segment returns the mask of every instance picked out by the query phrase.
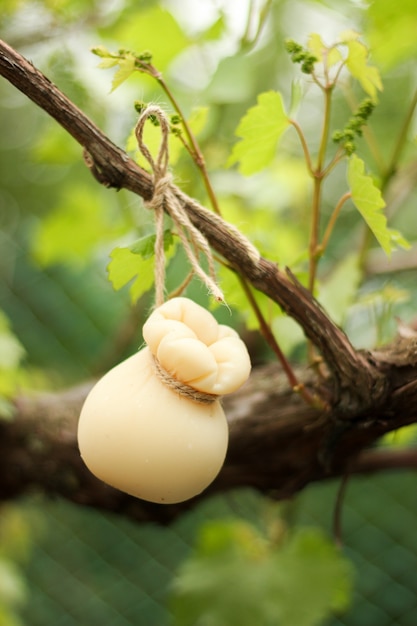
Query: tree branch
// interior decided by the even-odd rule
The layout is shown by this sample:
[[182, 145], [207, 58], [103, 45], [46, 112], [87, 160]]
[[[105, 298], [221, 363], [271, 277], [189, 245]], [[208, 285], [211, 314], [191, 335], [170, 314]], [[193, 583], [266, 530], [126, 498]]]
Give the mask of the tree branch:
[[[254, 259], [231, 228], [216, 215], [204, 209], [177, 189], [177, 195], [185, 207], [193, 223], [206, 237], [212, 247], [226, 259], [230, 266], [260, 291], [264, 293], [300, 324], [308, 338], [320, 350], [332, 373], [334, 382], [332, 403], [340, 405], [340, 414], [346, 417], [357, 412], [359, 405], [365, 412], [369, 405], [384, 401], [386, 392], [384, 380], [367, 356], [354, 350], [345, 334], [332, 322], [307, 290], [302, 287], [291, 274], [278, 268], [275, 264], [265, 259]], [[108, 187], [126, 188], [148, 201], [152, 195], [153, 188], [151, 176], [130, 159], [127, 154], [113, 144], [66, 96], [29, 62], [4, 42], [0, 41], [0, 73], [65, 128], [84, 149], [89, 167], [98, 181]]]
[[[347, 472], [369, 471], [393, 463], [414, 466], [414, 456], [382, 456], [381, 452], [360, 453], [386, 432], [417, 421], [417, 342], [415, 338], [398, 340], [393, 347], [371, 353], [355, 351], [344, 333], [333, 323], [308, 290], [298, 283], [290, 271], [279, 268], [273, 263], [250, 253], [234, 229], [177, 189], [176, 193], [193, 223], [207, 238], [212, 247], [225, 258], [229, 265], [256, 288], [266, 294], [301, 325], [306, 335], [319, 349], [329, 368], [328, 378], [319, 382], [304, 376], [304, 383], [315, 392], [319, 391], [328, 401], [329, 409], [325, 412], [307, 405], [282, 380], [275, 365], [255, 370], [248, 384], [239, 392], [223, 401], [230, 425], [230, 445], [225, 465], [219, 477], [205, 494], [243, 486], [252, 486], [280, 498], [291, 496], [310, 482], [341, 475]], [[84, 385], [63, 392], [22, 396], [16, 399], [16, 419], [10, 423], [0, 422], [0, 500], [15, 498], [34, 489], [52, 495], [58, 494], [76, 503], [122, 513], [134, 519], [167, 522], [196, 501], [167, 507], [143, 502], [114, 490], [94, 478], [81, 461], [76, 442], [76, 426], [81, 405], [91, 385]], [[125, 188], [148, 200], [153, 194], [152, 178], [111, 141], [35, 67], [6, 44], [0, 41], [0, 73], [62, 125], [84, 149], [86, 161], [96, 179], [108, 187]]]
[[[270, 364], [254, 370], [251, 380], [238, 392], [224, 399], [224, 408], [228, 417], [230, 433], [229, 449], [224, 467], [215, 482], [199, 497], [182, 504], [166, 506], [148, 503], [125, 494], [106, 485], [92, 475], [82, 461], [78, 450], [76, 434], [79, 412], [92, 383], [87, 383], [61, 392], [51, 393], [42, 392], [17, 398], [15, 420], [0, 424], [0, 500], [14, 499], [28, 493], [39, 492], [51, 497], [60, 496], [80, 505], [122, 514], [137, 521], [155, 521], [167, 524], [178, 515], [195, 505], [202, 497], [240, 487], [253, 487], [277, 499], [290, 498], [310, 483], [340, 476], [347, 472], [355, 474], [399, 468], [415, 468], [417, 464], [417, 450], [393, 451], [384, 449], [364, 450], [384, 433], [417, 420], [417, 383], [415, 370], [413, 382], [409, 382], [411, 370], [398, 371], [397, 388], [385, 410], [370, 414], [367, 422], [345, 425], [307, 405], [289, 388], [277, 364]], [[300, 372], [299, 376], [308, 386], [309, 382]]]

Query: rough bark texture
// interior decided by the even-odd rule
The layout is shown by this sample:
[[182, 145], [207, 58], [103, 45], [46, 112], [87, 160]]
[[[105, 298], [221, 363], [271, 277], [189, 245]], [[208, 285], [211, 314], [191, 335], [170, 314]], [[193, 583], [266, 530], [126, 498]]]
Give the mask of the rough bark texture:
[[[411, 450], [401, 454], [365, 450], [383, 433], [417, 421], [417, 341], [414, 335], [400, 338], [394, 346], [372, 353], [355, 350], [344, 333], [331, 320], [307, 290], [302, 287], [288, 271], [250, 253], [230, 226], [179, 191], [175, 190], [191, 220], [207, 238], [212, 247], [255, 288], [265, 293], [300, 324], [309, 340], [317, 347], [326, 364], [327, 374], [321, 380], [304, 379], [306, 386], [324, 399], [326, 408], [314, 408], [305, 404], [301, 397], [288, 388], [275, 365], [259, 368], [240, 392], [226, 399], [224, 403], [230, 424], [230, 445], [226, 463], [219, 477], [205, 494], [241, 486], [253, 486], [280, 498], [289, 497], [311, 482], [350, 472], [373, 471], [387, 467], [416, 467], [416, 457]], [[80, 408], [90, 386], [86, 384], [63, 392], [20, 397], [16, 399], [16, 416], [14, 421], [0, 424], [0, 499], [9, 499], [34, 490], [63, 496], [76, 503], [122, 513], [140, 521], [148, 520], [169, 521], [196, 501], [169, 507], [141, 502], [106, 486], [91, 475], [80, 460], [76, 443], [76, 426]], [[84, 149], [86, 163], [99, 183], [112, 188], [125, 188], [149, 200], [152, 196], [152, 178], [115, 145], [35, 67], [6, 44], [0, 41], [0, 73], [63, 126]]]

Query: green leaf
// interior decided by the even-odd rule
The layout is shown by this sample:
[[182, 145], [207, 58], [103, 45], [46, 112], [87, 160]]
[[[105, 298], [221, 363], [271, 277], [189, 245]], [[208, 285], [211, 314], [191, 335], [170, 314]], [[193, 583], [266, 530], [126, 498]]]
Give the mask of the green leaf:
[[119, 68], [113, 77], [111, 91], [113, 91], [119, 86], [126, 80], [128, 79], [135, 69], [135, 65], [136, 61], [135, 56], [131, 53], [127, 53], [126, 57], [118, 61]]
[[352, 195], [352, 200], [388, 257], [398, 244], [404, 247], [410, 246], [404, 238], [399, 232], [388, 228], [386, 217], [382, 211], [385, 206], [380, 190], [375, 185], [371, 177], [365, 174], [365, 164], [357, 155], [353, 154], [349, 159], [348, 170], [348, 180]]
[[321, 624], [330, 613], [344, 611], [348, 608], [351, 597], [353, 574], [350, 564], [342, 555], [333, 543], [326, 538], [320, 530], [309, 528], [296, 531], [281, 553], [275, 557], [276, 565], [279, 570], [275, 583], [277, 594], [277, 600], [282, 602], [281, 624], [297, 624], [297, 626], [310, 626]]
[[[154, 256], [154, 252], [156, 239], [156, 234], [149, 234], [142, 237], [130, 245], [129, 248], [132, 253], [139, 255], [145, 260], [150, 258]], [[166, 251], [170, 248], [173, 243], [173, 237], [172, 233], [170, 229], [165, 229], [164, 234], [164, 250]]]
[[336, 46], [327, 47], [320, 35], [316, 33], [314, 33], [309, 36], [308, 43], [308, 47], [311, 52], [318, 60], [322, 62], [324, 61], [327, 67], [329, 68], [336, 64], [341, 62], [343, 59], [342, 55]]
[[131, 6], [138, 6], [137, 10], [121, 12], [121, 18], [115, 26], [113, 22], [108, 29], [108, 35], [112, 40], [121, 42], [125, 48], [135, 51], [151, 50], [153, 54], [154, 63], [159, 71], [163, 71], [190, 42], [183, 30], [172, 14], [167, 10], [158, 5], [149, 7], [149, 3], [138, 2]]
[[97, 56], [101, 58], [107, 58], [115, 56], [104, 46], [102, 45], [98, 45], [100, 46], [95, 46], [91, 48], [91, 52]]
[[[154, 282], [154, 255], [155, 235], [151, 234], [141, 238], [128, 247], [117, 247], [111, 252], [110, 256], [111, 260], [107, 268], [108, 272], [108, 277], [114, 289], [119, 290], [133, 280], [129, 290], [132, 303], [136, 302], [143, 294], [151, 288]], [[166, 252], [166, 257], [168, 258], [173, 255], [169, 253], [173, 243], [172, 233], [167, 229], [164, 233], [164, 248]]]
[[124, 248], [116, 247], [110, 254], [111, 261], [108, 266], [108, 277], [114, 289], [119, 290], [135, 278], [129, 290], [132, 302], [135, 302], [140, 296], [151, 288], [154, 280], [152, 259], [142, 260], [128, 248]]
[[61, 198], [55, 210], [45, 217], [39, 225], [32, 242], [32, 255], [42, 267], [58, 263], [71, 264], [77, 264], [88, 258], [96, 247], [104, 242], [113, 240], [125, 230], [126, 226], [119, 213], [114, 211], [109, 198], [105, 191], [98, 190], [92, 186], [80, 183], [63, 189]]
[[110, 58], [105, 58], [96, 66], [101, 69], [106, 69], [111, 68], [119, 64], [120, 63], [120, 59], [116, 58], [112, 58], [108, 57]]
[[353, 38], [346, 42], [348, 49], [348, 55], [346, 61], [346, 65], [352, 76], [358, 80], [364, 90], [373, 100], [377, 100], [377, 91], [383, 89], [382, 83], [379, 72], [377, 68], [368, 64], [368, 48], [361, 42]]
[[401, 448], [402, 447], [408, 447], [416, 443], [417, 439], [417, 424], [411, 424], [390, 432], [383, 436], [381, 441], [383, 445], [387, 445], [391, 447]]
[[282, 543], [274, 544], [253, 526], [244, 521], [226, 521], [206, 523], [200, 530], [195, 552], [181, 567], [175, 580], [172, 607], [176, 626], [193, 626], [198, 623], [216, 626], [244, 626], [282, 624], [302, 626], [317, 626], [334, 611], [346, 610], [350, 600], [352, 581], [352, 571], [348, 562], [328, 539], [319, 530], [311, 529], [299, 530]]
[[249, 109], [238, 125], [236, 133], [241, 139], [234, 147], [228, 162], [229, 166], [239, 162], [241, 174], [249, 175], [259, 171], [271, 163], [275, 155], [277, 143], [289, 124], [288, 118], [285, 111], [281, 94], [274, 91], [267, 91], [258, 96], [257, 105]]

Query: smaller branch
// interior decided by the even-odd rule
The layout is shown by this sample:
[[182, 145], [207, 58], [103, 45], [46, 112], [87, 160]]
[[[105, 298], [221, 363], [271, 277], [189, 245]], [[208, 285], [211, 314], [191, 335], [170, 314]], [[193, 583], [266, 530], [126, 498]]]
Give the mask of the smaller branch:
[[[341, 413], [345, 418], [356, 413], [360, 406], [364, 412], [375, 403], [383, 403], [387, 390], [385, 379], [366, 355], [355, 350], [342, 330], [333, 323], [311, 294], [288, 272], [280, 270], [275, 263], [262, 258], [234, 227], [228, 224], [213, 212], [206, 209], [174, 186], [173, 191], [178, 197], [193, 224], [206, 238], [214, 250], [220, 254], [238, 274], [267, 296], [300, 324], [309, 340], [315, 345], [323, 357], [334, 377], [334, 403], [339, 405]], [[27, 60], [0, 39], [0, 73], [16, 87], [54, 118], [87, 151], [91, 171], [100, 183], [117, 189], [124, 188], [149, 201], [153, 195], [152, 177], [109, 140], [67, 97]]]
[[335, 87], [338, 82], [343, 69], [345, 67], [346, 63], [346, 59], [342, 61], [339, 66], [332, 82], [332, 86]]
[[329, 240], [334, 228], [336, 222], [342, 208], [346, 201], [350, 199], [352, 195], [351, 192], [346, 192], [339, 200], [330, 218], [323, 236], [322, 241], [320, 247], [320, 253], [323, 254], [327, 247]]
[[212, 186], [207, 170], [204, 157], [193, 133], [175, 97], [170, 89], [160, 74], [157, 79], [162, 88], [170, 100], [174, 108], [180, 117], [181, 122], [191, 147], [190, 153], [194, 161], [201, 173], [208, 196], [212, 207], [215, 212], [220, 216], [220, 210], [216, 195]]
[[346, 156], [345, 151], [339, 146], [336, 153], [332, 159], [326, 167], [324, 168], [323, 173], [323, 178], [327, 177], [336, 166]]
[[341, 548], [343, 545], [342, 534], [343, 536], [342, 527], [342, 517], [343, 505], [345, 500], [345, 496], [348, 483], [350, 476], [348, 473], [345, 473], [342, 478], [338, 491], [334, 510], [333, 521], [333, 534], [335, 542], [337, 547]]
[[191, 156], [194, 162], [199, 169], [212, 207], [215, 212], [220, 216], [220, 210], [215, 192], [212, 186], [207, 170], [204, 157], [193, 133], [188, 123], [176, 98], [165, 81], [161, 72], [154, 66], [150, 63], [138, 60], [135, 68], [140, 72], [150, 75], [156, 80], [169, 99], [174, 109], [179, 116], [188, 142], [182, 138], [181, 141]]
[[316, 173], [319, 174], [323, 171], [326, 154], [327, 146], [329, 135], [330, 127], [331, 105], [332, 101], [331, 101], [333, 89], [333, 83], [325, 86], [324, 92], [325, 100], [323, 129], [322, 130], [318, 156], [316, 169]]
[[[240, 42], [241, 50], [245, 50], [247, 52], [255, 47], [259, 39], [263, 29], [272, 4], [272, 0], [266, 0], [264, 6], [259, 10], [254, 0], [250, 0], [250, 5], [249, 7], [245, 30]], [[258, 16], [258, 24], [255, 33], [251, 36], [252, 23], [255, 12]]]
[[301, 145], [303, 150], [304, 156], [306, 162], [307, 168], [312, 177], [314, 175], [314, 171], [312, 163], [311, 157], [308, 146], [306, 141], [305, 136], [298, 122], [293, 119], [290, 119], [289, 122], [295, 129], [299, 137]]
[[323, 174], [325, 160], [330, 127], [331, 100], [333, 88], [328, 82], [324, 89], [324, 95], [325, 101], [323, 125], [316, 167], [314, 171], [314, 183], [312, 209], [311, 228], [309, 246], [309, 281], [308, 285], [311, 293], [314, 293], [319, 257], [319, 235], [321, 212], [321, 196], [324, 173]]
[[312, 209], [312, 215], [309, 246], [309, 276], [308, 287], [310, 292], [314, 294], [315, 283], [317, 275], [318, 263], [320, 255], [319, 244], [320, 213], [322, 178], [320, 177], [315, 177], [314, 181]]
[[265, 340], [276, 356], [282, 367], [290, 386], [294, 391], [298, 392], [309, 405], [323, 408], [323, 401], [310, 393], [303, 383], [299, 381], [294, 371], [275, 338], [260, 309], [247, 283], [242, 277], [238, 275], [242, 288], [255, 314], [258, 321], [260, 330]]
[[350, 470], [352, 474], [359, 475], [375, 473], [381, 471], [404, 470], [417, 470], [417, 447], [410, 448], [383, 448], [367, 450], [363, 451], [352, 465]]

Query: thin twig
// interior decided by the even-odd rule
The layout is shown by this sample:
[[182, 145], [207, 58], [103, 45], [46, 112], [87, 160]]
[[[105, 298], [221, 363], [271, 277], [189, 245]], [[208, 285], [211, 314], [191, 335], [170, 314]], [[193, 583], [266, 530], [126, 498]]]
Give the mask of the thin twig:
[[343, 206], [351, 197], [352, 193], [349, 191], [344, 194], [339, 200], [336, 205], [329, 220], [320, 245], [320, 254], [324, 254], [324, 253], [327, 248], [328, 243], [338, 217]]
[[[229, 225], [216, 214], [206, 209], [178, 189], [173, 187], [175, 193], [180, 199], [192, 223], [207, 239], [212, 247], [242, 276], [257, 289], [265, 294], [300, 324], [306, 336], [317, 348], [322, 355], [335, 379], [335, 401], [337, 401], [339, 390], [344, 389], [343, 411], [345, 415], [356, 412], [358, 404], [364, 409], [386, 393], [384, 378], [364, 353], [355, 350], [342, 330], [333, 323], [311, 294], [273, 263], [253, 253], [254, 248], [244, 243], [236, 228]], [[8, 45], [0, 40], [0, 74], [54, 118], [80, 143], [88, 154], [101, 183], [108, 187], [127, 189], [147, 200], [152, 199], [153, 185], [151, 176], [108, 139], [89, 118], [37, 69]]]
[[238, 276], [240, 283], [245, 294], [257, 319], [261, 333], [268, 344], [276, 356], [281, 365], [291, 387], [295, 391], [310, 405], [315, 407], [324, 406], [322, 400], [317, 397], [312, 395], [304, 385], [298, 379], [291, 365], [283, 352], [264, 317], [260, 308], [257, 303], [249, 286], [245, 280]]
[[333, 535], [336, 546], [340, 548], [343, 546], [342, 533], [342, 511], [346, 493], [349, 477], [350, 479], [350, 475], [347, 471], [342, 477], [337, 494], [334, 511], [333, 520]]

